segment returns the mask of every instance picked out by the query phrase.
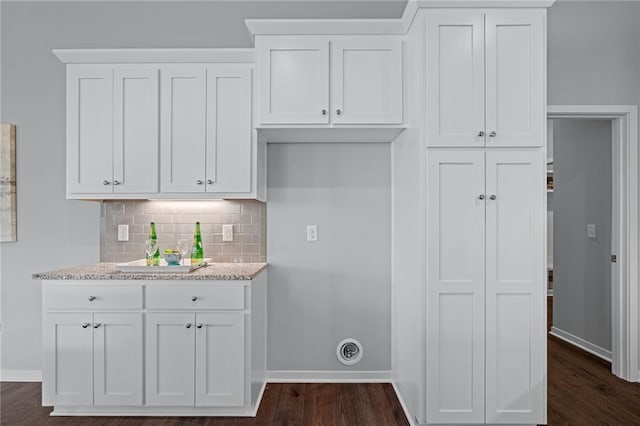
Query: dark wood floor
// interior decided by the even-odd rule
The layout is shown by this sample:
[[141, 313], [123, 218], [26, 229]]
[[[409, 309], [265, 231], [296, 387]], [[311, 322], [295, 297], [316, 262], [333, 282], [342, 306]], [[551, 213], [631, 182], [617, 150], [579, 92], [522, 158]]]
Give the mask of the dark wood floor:
[[[40, 383], [1, 383], [0, 394], [0, 413], [2, 425], [95, 425], [124, 426], [157, 425], [168, 426], [213, 425], [217, 426], [270, 425], [327, 425], [364, 426], [377, 425], [408, 425], [392, 387], [386, 384], [268, 384], [257, 418], [144, 418], [110, 417], [54, 418], [48, 417], [51, 408], [40, 406]], [[600, 426], [613, 425], [627, 426], [640, 425], [640, 384], [631, 384], [612, 376], [610, 364], [549, 335], [548, 344], [548, 425]], [[548, 322], [550, 328], [552, 316], [552, 298], [548, 300]]]
[[0, 389], [0, 413], [2, 425], [58, 425], [63, 426], [89, 425], [112, 426], [145, 426], [149, 425], [176, 426], [209, 425], [213, 426], [278, 425], [368, 426], [375, 425], [408, 425], [408, 424], [391, 384], [292, 384], [270, 383], [267, 387], [256, 418], [154, 417], [49, 417], [51, 407], [40, 407], [40, 383], [15, 383], [3, 382]]

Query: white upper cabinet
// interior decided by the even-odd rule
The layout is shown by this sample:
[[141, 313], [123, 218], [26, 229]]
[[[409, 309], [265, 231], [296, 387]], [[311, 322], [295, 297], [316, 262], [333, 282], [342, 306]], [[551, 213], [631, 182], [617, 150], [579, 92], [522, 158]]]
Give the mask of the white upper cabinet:
[[227, 193], [247, 193], [251, 191], [252, 143], [251, 114], [251, 68], [244, 66], [222, 65], [206, 67], [196, 65], [192, 67], [168, 68], [161, 69], [162, 96], [161, 105], [162, 116], [161, 159], [161, 190], [165, 193], [196, 193], [200, 192]]
[[207, 125], [206, 148], [206, 191], [218, 193], [245, 192], [251, 192], [252, 131], [251, 114], [251, 69], [247, 67], [229, 66], [219, 66], [207, 69]]
[[400, 39], [387, 37], [355, 37], [330, 39], [318, 38], [265, 37], [257, 39], [256, 48], [258, 55], [258, 71], [260, 75], [260, 123], [265, 125], [370, 124], [402, 124], [402, 44]]
[[427, 16], [426, 32], [427, 42], [427, 145], [435, 147], [535, 147], [543, 145], [544, 113], [545, 109], [544, 16], [544, 10], [516, 11], [461, 11], [452, 12], [432, 11]]
[[157, 193], [158, 186], [158, 70], [153, 68], [142, 68], [84, 65], [74, 65], [69, 67], [67, 75], [67, 148], [68, 194], [111, 194]]
[[161, 192], [204, 192], [205, 188], [206, 118], [206, 72], [204, 67], [199, 66], [191, 67], [164, 67], [161, 71]]
[[[260, 143], [253, 127], [253, 85], [254, 49], [125, 49], [81, 50], [53, 50], [67, 66], [67, 198], [86, 199], [240, 198], [264, 200], [266, 195], [266, 144]], [[321, 92], [327, 97], [322, 104], [328, 104], [328, 76]], [[309, 73], [303, 69], [294, 73], [304, 80]], [[322, 57], [328, 56], [328, 44], [324, 42], [325, 50]], [[328, 62], [321, 67], [328, 75]], [[307, 88], [309, 82], [302, 82], [300, 88]]]
[[484, 142], [485, 81], [484, 74], [484, 15], [480, 12], [428, 14], [427, 17], [427, 136], [428, 146], [482, 146]]
[[329, 122], [329, 42], [325, 40], [282, 39], [278, 38], [256, 42], [260, 67], [260, 121], [264, 124], [325, 124]]
[[545, 115], [546, 108], [545, 104], [544, 29], [544, 16], [541, 10], [531, 12], [496, 12], [487, 14], [485, 20], [486, 48], [486, 128], [488, 135], [487, 146], [505, 147], [510, 146], [542, 146]]
[[113, 68], [102, 68], [90, 66], [70, 66], [67, 75], [67, 193], [110, 193], [113, 189], [112, 183], [113, 177], [113, 146], [112, 142], [113, 128]]
[[158, 70], [154, 68], [141, 69], [129, 68], [115, 68], [114, 73], [114, 94], [113, 153], [114, 157], [113, 168], [113, 188], [115, 193], [153, 193], [158, 192], [158, 103]]

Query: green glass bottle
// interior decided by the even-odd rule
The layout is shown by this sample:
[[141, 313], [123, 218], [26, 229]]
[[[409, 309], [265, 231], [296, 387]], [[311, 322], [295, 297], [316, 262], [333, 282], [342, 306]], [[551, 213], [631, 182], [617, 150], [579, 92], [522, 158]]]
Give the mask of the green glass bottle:
[[191, 265], [201, 265], [204, 261], [204, 254], [200, 226], [200, 222], [196, 222], [194, 235], [192, 247], [191, 252]]
[[[160, 262], [160, 255], [159, 248], [157, 248], [151, 259], [146, 260], [148, 265], [158, 266]], [[151, 221], [150, 226], [150, 235], [149, 239], [157, 241], [157, 237], [155, 223]]]

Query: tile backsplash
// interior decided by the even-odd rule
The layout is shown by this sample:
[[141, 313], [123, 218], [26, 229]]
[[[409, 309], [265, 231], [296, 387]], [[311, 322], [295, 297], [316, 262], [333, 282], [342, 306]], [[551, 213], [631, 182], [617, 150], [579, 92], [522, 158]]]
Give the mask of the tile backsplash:
[[[235, 200], [167, 201], [123, 200], [123, 201], [102, 201], [101, 216], [100, 259], [104, 262], [124, 262], [144, 258], [144, 240], [149, 237], [150, 223], [155, 221], [160, 250], [167, 248], [175, 248], [178, 239], [185, 238], [192, 240], [196, 221], [200, 222], [205, 256], [215, 262], [266, 262], [266, 204], [253, 200]], [[222, 242], [222, 227], [226, 224], [233, 224], [233, 242]], [[121, 242], [117, 241], [118, 225], [129, 225], [129, 241]]]

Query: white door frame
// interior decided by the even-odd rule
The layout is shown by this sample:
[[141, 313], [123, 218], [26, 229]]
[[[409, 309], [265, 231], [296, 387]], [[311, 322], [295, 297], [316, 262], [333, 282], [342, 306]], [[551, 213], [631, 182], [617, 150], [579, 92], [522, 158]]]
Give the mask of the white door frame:
[[639, 326], [638, 322], [639, 272], [639, 192], [638, 169], [639, 165], [638, 114], [638, 106], [584, 105], [548, 105], [547, 110], [547, 118], [559, 118], [608, 119], [612, 120], [613, 174], [613, 228], [619, 230], [613, 238], [612, 253], [617, 255], [617, 268], [612, 268], [612, 373], [621, 378], [631, 382], [638, 382], [640, 378], [639, 364]]

